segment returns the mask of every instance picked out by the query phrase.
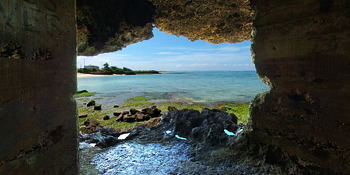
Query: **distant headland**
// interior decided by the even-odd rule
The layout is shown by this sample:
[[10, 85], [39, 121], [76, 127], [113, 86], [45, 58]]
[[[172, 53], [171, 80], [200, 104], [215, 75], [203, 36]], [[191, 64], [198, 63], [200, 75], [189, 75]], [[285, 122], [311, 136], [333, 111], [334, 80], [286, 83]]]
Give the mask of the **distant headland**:
[[108, 62], [107, 64], [106, 62], [101, 70], [99, 66], [92, 65], [84, 66], [84, 68], [79, 68], [77, 71], [78, 73], [83, 74], [102, 75], [129, 75], [148, 74], [160, 74], [160, 72], [155, 70], [133, 70], [125, 67], [121, 68], [114, 66], [109, 66]]

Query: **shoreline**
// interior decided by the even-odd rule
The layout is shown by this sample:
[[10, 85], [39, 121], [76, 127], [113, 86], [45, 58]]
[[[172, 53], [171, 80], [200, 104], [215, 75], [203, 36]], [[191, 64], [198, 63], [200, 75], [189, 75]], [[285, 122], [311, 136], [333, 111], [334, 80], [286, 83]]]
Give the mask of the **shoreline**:
[[[77, 73], [77, 78], [93, 77], [98, 77], [113, 76], [125, 76], [129, 74], [95, 74], [81, 73]], [[135, 75], [152, 75], [152, 73], [135, 73], [137, 74], [132, 74]], [[159, 74], [161, 74], [160, 72]]]
[[110, 74], [112, 75], [104, 74], [89, 74], [81, 73], [77, 73], [77, 78], [92, 77], [97, 77], [112, 76], [123, 76], [126, 74]]

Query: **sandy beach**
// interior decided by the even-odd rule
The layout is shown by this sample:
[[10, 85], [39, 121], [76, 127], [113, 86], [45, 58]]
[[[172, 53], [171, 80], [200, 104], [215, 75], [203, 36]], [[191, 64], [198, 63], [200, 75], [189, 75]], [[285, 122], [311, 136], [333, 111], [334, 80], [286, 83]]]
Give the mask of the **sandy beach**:
[[111, 76], [124, 76], [122, 75], [115, 75], [117, 74], [109, 75], [105, 75], [93, 74], [89, 74], [77, 73], [77, 77], [79, 78], [90, 77], [96, 77]]

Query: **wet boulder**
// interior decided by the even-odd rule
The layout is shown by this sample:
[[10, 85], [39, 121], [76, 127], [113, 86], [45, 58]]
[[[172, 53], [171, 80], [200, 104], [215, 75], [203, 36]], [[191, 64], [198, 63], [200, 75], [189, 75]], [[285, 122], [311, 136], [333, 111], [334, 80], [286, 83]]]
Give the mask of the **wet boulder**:
[[145, 121], [150, 119], [150, 116], [145, 114], [139, 113], [138, 113], [134, 116], [136, 116], [136, 121]]
[[239, 127], [237, 124], [237, 117], [231, 114], [217, 110], [204, 109], [200, 112], [195, 110], [185, 109], [184, 110], [172, 111], [167, 114], [163, 116], [162, 124], [169, 130], [174, 131], [172, 135], [176, 135], [190, 139], [197, 142], [206, 143], [212, 145], [221, 145], [226, 144], [230, 136], [225, 133], [224, 130], [232, 132], [234, 136]]
[[97, 105], [95, 104], [97, 103], [93, 100], [92, 100], [88, 102], [86, 106], [88, 107], [93, 106]]
[[101, 128], [103, 128], [99, 125], [101, 124], [95, 119], [86, 119], [88, 120], [84, 121], [84, 126], [81, 126], [80, 129], [83, 133], [92, 133]]
[[106, 148], [112, 146], [113, 146], [119, 142], [119, 140], [117, 139], [120, 135], [121, 134], [112, 129], [108, 128], [99, 128], [101, 129], [97, 129], [94, 133], [88, 134], [79, 134], [79, 140], [80, 142], [91, 143], [95, 143], [97, 147]]
[[151, 106], [153, 107], [149, 108], [142, 109], [142, 113], [145, 114], [149, 115], [151, 118], [155, 117], [159, 117], [161, 114], [161, 110], [156, 107], [158, 106]]
[[136, 119], [135, 115], [129, 115], [131, 114], [123, 116], [123, 121], [126, 122], [135, 122], [136, 120]]
[[123, 113], [121, 112], [114, 112], [113, 114], [114, 116], [118, 117]]
[[141, 112], [133, 108], [132, 108], [129, 110], [131, 115], [136, 115], [134, 114]]
[[116, 137], [108, 136], [104, 138], [97, 143], [96, 142], [96, 146], [100, 147], [101, 148], [105, 148], [116, 145], [116, 144], [120, 142]]
[[94, 108], [94, 110], [102, 110], [102, 105], [95, 105]]
[[109, 120], [110, 118], [110, 116], [109, 115], [105, 115], [103, 119], [104, 120]]
[[119, 133], [113, 129], [109, 128], [102, 128], [97, 130], [101, 133], [102, 136], [110, 136], [117, 137], [121, 134]]

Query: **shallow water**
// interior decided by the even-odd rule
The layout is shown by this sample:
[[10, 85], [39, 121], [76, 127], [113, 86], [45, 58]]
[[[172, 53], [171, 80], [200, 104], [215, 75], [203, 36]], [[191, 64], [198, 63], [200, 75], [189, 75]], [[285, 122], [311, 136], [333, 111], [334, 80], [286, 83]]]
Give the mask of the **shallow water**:
[[179, 143], [174, 145], [148, 144], [140, 144], [131, 142], [127, 142], [116, 146], [104, 152], [98, 154], [92, 159], [92, 163], [98, 169], [100, 174], [105, 175], [116, 175], [114, 174], [123, 175], [166, 175], [170, 174], [174, 172], [179, 172], [181, 168], [183, 162], [188, 161], [189, 158], [187, 154], [188, 152], [189, 146], [183, 143]]
[[270, 88], [262, 82], [258, 77], [255, 71], [243, 71], [239, 72], [227, 71], [211, 71], [207, 72], [183, 72], [185, 73], [175, 72], [162, 74], [144, 75], [122, 76], [89, 77], [83, 78], [78, 78], [78, 89], [81, 90], [85, 89], [86, 90], [99, 93], [100, 96], [107, 97], [114, 97], [118, 96], [121, 100], [126, 96], [130, 96], [130, 94], [141, 94], [148, 93], [166, 96], [171, 98], [188, 99], [197, 102], [235, 101], [242, 102], [249, 102], [254, 98], [256, 94], [266, 91]]

